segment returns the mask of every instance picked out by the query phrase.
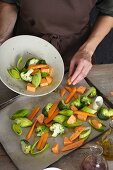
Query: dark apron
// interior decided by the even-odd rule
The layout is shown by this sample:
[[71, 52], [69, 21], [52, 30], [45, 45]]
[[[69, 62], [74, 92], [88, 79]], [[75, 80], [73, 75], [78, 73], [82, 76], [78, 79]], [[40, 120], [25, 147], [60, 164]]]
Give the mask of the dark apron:
[[18, 20], [16, 26], [16, 32], [15, 30], [16, 35], [20, 35], [25, 34], [34, 35], [42, 38], [48, 41], [56, 47], [62, 56], [63, 60], [64, 60], [65, 66], [69, 66], [70, 60], [74, 54], [87, 38], [90, 30], [88, 25], [90, 13], [93, 7], [95, 6], [96, 0], [21, 0], [20, 11], [19, 10]]

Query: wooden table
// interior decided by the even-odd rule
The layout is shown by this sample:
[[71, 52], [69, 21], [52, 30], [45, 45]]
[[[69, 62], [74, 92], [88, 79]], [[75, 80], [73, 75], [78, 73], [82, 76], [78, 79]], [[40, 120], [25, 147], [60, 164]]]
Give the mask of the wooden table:
[[[113, 97], [110, 93], [112, 90], [113, 92], [113, 64], [109, 64], [111, 65], [95, 65], [88, 75], [86, 80], [90, 85], [94, 85], [98, 90], [101, 95], [103, 95], [104, 98], [107, 103], [107, 105], [113, 108]], [[84, 153], [84, 149], [78, 149], [60, 160], [53, 165], [53, 166], [61, 168], [63, 170], [74, 170], [75, 164], [75, 162], [79, 161], [79, 165], [82, 160], [83, 155], [87, 155]], [[13, 163], [3, 148], [1, 144], [0, 147], [0, 170], [17, 170], [16, 166]], [[5, 86], [4, 86], [2, 82], [0, 82], [0, 106], [5, 102], [13, 97], [15, 97], [17, 94], [11, 91]], [[109, 170], [113, 170], [113, 161], [109, 161], [108, 163], [109, 167]], [[92, 141], [91, 144], [95, 143], [95, 141]], [[77, 156], [77, 157], [75, 156], [76, 154]]]

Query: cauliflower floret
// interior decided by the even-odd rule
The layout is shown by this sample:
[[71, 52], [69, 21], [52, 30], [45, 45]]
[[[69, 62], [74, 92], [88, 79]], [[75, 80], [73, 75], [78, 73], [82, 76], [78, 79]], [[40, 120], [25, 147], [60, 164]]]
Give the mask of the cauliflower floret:
[[55, 137], [59, 135], [59, 134], [63, 134], [64, 132], [64, 128], [61, 124], [57, 123], [55, 123], [50, 127], [50, 131], [54, 131], [53, 132], [52, 136]]
[[31, 69], [26, 72], [21, 72], [20, 77], [21, 75], [22, 80], [30, 82], [32, 81], [32, 77], [31, 74], [33, 71], [33, 69]]

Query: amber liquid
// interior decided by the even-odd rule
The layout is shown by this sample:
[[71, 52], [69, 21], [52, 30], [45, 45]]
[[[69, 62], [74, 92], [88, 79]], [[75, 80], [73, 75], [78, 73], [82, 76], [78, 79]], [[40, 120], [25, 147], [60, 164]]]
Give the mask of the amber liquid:
[[113, 144], [111, 144], [111, 143], [108, 139], [108, 141], [101, 143], [101, 145], [103, 148], [103, 154], [106, 160], [113, 160]]
[[103, 163], [105, 162], [102, 162], [98, 164], [96, 159], [93, 157], [91, 156], [89, 157], [83, 161], [83, 162], [81, 166], [81, 170], [107, 170], [107, 168], [105, 164]]

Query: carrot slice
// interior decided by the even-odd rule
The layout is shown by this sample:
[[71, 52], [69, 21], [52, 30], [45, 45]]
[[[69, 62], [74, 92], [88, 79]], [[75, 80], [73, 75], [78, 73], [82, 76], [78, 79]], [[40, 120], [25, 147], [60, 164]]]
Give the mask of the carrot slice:
[[28, 117], [29, 120], [32, 120], [40, 110], [41, 109], [37, 106], [35, 107], [34, 107], [31, 113]]
[[27, 91], [34, 92], [36, 91], [36, 87], [30, 83], [28, 83], [27, 86]]
[[54, 79], [50, 76], [46, 76], [46, 81], [47, 79], [48, 84], [51, 84], [53, 80]]
[[70, 138], [70, 141], [73, 141], [78, 138], [81, 133], [85, 130], [85, 127], [83, 126], [81, 126], [74, 131], [76, 132], [72, 134]]
[[80, 119], [82, 121], [86, 121], [87, 119], [87, 114], [86, 116], [84, 115], [79, 115], [78, 113], [77, 118]]
[[[66, 86], [65, 89], [69, 92], [73, 91], [72, 90], [72, 88], [68, 86]], [[77, 94], [74, 94], [73, 98], [74, 96], [75, 100], [77, 98]]]
[[62, 148], [62, 152], [68, 151], [69, 150], [76, 149], [81, 146], [84, 142], [84, 140], [82, 139], [80, 140], [65, 146]]
[[44, 72], [49, 73], [50, 69], [48, 68], [41, 68], [41, 72]]
[[60, 91], [60, 96], [63, 97], [65, 95], [66, 91], [66, 89], [65, 88], [61, 88]]
[[47, 132], [45, 132], [40, 138], [38, 143], [36, 147], [38, 150], [42, 150], [44, 147], [46, 143], [49, 136], [49, 133]]
[[30, 139], [36, 125], [37, 121], [37, 119], [36, 119], [33, 124], [28, 133], [26, 136], [26, 140], [29, 140]]
[[76, 117], [73, 115], [71, 115], [67, 121], [68, 124], [72, 124], [76, 122]]
[[76, 87], [74, 87], [71, 92], [67, 97], [64, 102], [66, 103], [66, 104], [70, 102], [70, 101], [73, 97], [76, 91]]
[[79, 93], [82, 94], [85, 92], [86, 88], [87, 87], [81, 86], [80, 85], [77, 89], [78, 94]]
[[59, 154], [59, 144], [55, 144], [52, 148], [52, 152], [56, 154]]
[[64, 137], [64, 146], [68, 145], [72, 143], [68, 137]]
[[40, 114], [37, 118], [38, 123], [41, 124], [44, 122], [44, 115], [42, 114]]
[[68, 78], [67, 83], [69, 85], [71, 85], [71, 78]]
[[76, 108], [78, 107], [76, 107], [73, 105], [71, 105], [70, 108], [73, 112], [79, 109]]
[[73, 113], [76, 114], [83, 116], [88, 116], [95, 117], [97, 115], [93, 114], [90, 113], [77, 110]]
[[54, 118], [56, 116], [59, 114], [59, 109], [56, 109], [52, 115], [52, 116], [45, 119], [44, 122], [46, 124], [50, 123]]
[[46, 64], [32, 64], [34, 65], [29, 65], [28, 68], [28, 70], [31, 69], [35, 70], [36, 69], [46, 68], [50, 67]]
[[56, 101], [52, 106], [48, 112], [48, 117], [51, 117], [54, 112], [56, 109], [59, 103], [59, 101]]

